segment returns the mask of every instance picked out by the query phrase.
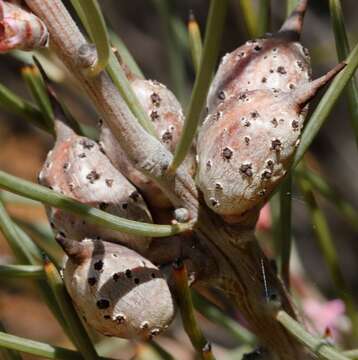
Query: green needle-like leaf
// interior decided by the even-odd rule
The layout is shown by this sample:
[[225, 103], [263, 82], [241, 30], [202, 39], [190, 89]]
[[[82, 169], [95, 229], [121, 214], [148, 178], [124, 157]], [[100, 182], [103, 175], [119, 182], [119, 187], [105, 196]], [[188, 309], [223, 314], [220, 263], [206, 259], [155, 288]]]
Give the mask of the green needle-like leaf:
[[300, 324], [284, 311], [280, 310], [276, 317], [279, 322], [296, 338], [309, 349], [313, 353], [319, 356], [319, 358], [329, 360], [348, 360], [348, 358], [337, 350], [325, 340], [316, 337], [307, 332], [301, 324]]
[[[22, 69], [22, 75], [30, 91], [40, 110], [43, 115], [43, 117], [46, 122], [47, 128], [52, 129], [54, 128], [54, 116], [50, 101], [47, 92], [41, 75], [38, 69], [33, 65], [31, 66], [27, 66]], [[50, 132], [53, 133], [53, 130]]]
[[293, 163], [293, 167], [297, 166], [297, 165], [311, 144], [327, 118], [344, 89], [354, 74], [358, 66], [358, 43], [348, 57], [346, 61], [348, 65], [335, 77], [310, 118], [308, 123], [305, 128], [302, 135], [300, 144], [296, 152]]
[[44, 274], [43, 267], [39, 265], [1, 265], [0, 263], [0, 278], [14, 277], [27, 278], [43, 278]]
[[[349, 54], [350, 48], [346, 31], [344, 19], [340, 0], [330, 0], [329, 2], [333, 28], [334, 32], [338, 58], [341, 61], [345, 59]], [[356, 79], [353, 77], [347, 86], [347, 96], [348, 104], [351, 116], [351, 121], [352, 127], [354, 132], [357, 145], [358, 147], [358, 85]]]
[[202, 39], [199, 25], [195, 18], [194, 13], [190, 13], [189, 21], [188, 23], [189, 45], [191, 53], [193, 65], [194, 65], [195, 72], [198, 73], [202, 56]]
[[[60, 347], [56, 347], [49, 344], [31, 340], [2, 332], [0, 332], [0, 347], [11, 349], [30, 354], [36, 356], [42, 357], [50, 359], [63, 360], [83, 360], [83, 356], [78, 352], [70, 350]], [[112, 360], [103, 357], [99, 357], [98, 360]]]
[[64, 316], [72, 336], [71, 336], [77, 348], [86, 359], [91, 360], [91, 359], [96, 360], [98, 356], [90, 338], [78, 315], [66, 290], [60, 275], [54, 265], [49, 260], [45, 260], [44, 265], [44, 270], [49, 285]]
[[194, 308], [191, 293], [188, 283], [188, 277], [187, 270], [185, 264], [179, 261], [173, 265], [173, 276], [175, 287], [175, 293], [176, 297], [179, 307], [184, 328], [192, 344], [196, 350], [199, 357], [204, 360], [209, 358], [204, 355], [205, 350], [208, 346], [208, 343], [203, 334], [203, 333], [198, 324], [195, 317]]
[[96, 76], [107, 67], [110, 58], [111, 50], [107, 28], [105, 23], [104, 18], [97, 0], [71, 0], [72, 3], [85, 26], [86, 26], [87, 30], [96, 46], [97, 52], [97, 60], [95, 64], [90, 68], [88, 74], [92, 76]]
[[36, 126], [44, 130], [54, 134], [54, 129], [49, 125], [41, 111], [36, 107], [34, 105], [18, 96], [5, 86], [0, 83], [0, 106], [3, 110], [8, 111], [25, 119]]
[[300, 177], [302, 177], [309, 182], [311, 187], [317, 192], [330, 202], [336, 210], [340, 212], [343, 217], [354, 229], [358, 231], [358, 209], [356, 209], [345, 199], [339, 194], [338, 190], [331, 186], [323, 177], [316, 173], [307, 169], [303, 170], [298, 168], [295, 172]]
[[123, 41], [119, 36], [112, 31], [109, 32], [111, 42], [113, 45], [118, 51], [124, 63], [126, 64], [130, 71], [138, 77], [144, 79], [144, 76], [141, 70], [132, 55]]
[[103, 226], [110, 229], [137, 235], [157, 237], [162, 237], [171, 236], [191, 229], [192, 224], [159, 225], [139, 222], [115, 216], [98, 209], [88, 206], [40, 185], [32, 183], [2, 171], [0, 171], [0, 188], [16, 193], [22, 196], [28, 197], [34, 200], [40, 201], [48, 205], [62, 209], [79, 215], [88, 222]]
[[[3, 348], [0, 347], [0, 358], [3, 360], [21, 360], [22, 358], [20, 354], [20, 353], [15, 350]], [[4, 325], [0, 320], [0, 331], [6, 333], [6, 330]]]
[[242, 11], [247, 31], [250, 38], [257, 38], [259, 35], [259, 25], [257, 13], [254, 4], [255, 3], [251, 0], [240, 0], [241, 11]]
[[206, 98], [207, 93], [210, 85], [212, 74], [214, 70], [219, 52], [220, 42], [224, 26], [225, 17], [228, 4], [228, 0], [211, 0], [211, 2], [205, 34], [203, 53], [201, 60], [200, 68], [196, 78], [192, 94], [190, 101], [188, 113], [185, 122], [182, 134], [173, 159], [168, 171], [174, 173], [184, 160], [191, 147], [198, 126], [200, 121], [200, 117]]
[[[118, 60], [111, 49], [106, 69], [111, 77], [113, 82], [129, 108], [138, 121], [147, 132], [156, 137], [156, 131], [149, 117], [141, 105], [137, 97], [134, 93], [123, 69]], [[70, 0], [87, 32], [94, 42], [94, 36], [86, 14], [82, 5], [87, 1], [85, 0]]]
[[254, 335], [248, 330], [239, 324], [238, 322], [231, 318], [218, 308], [210, 303], [204, 298], [195, 292], [191, 295], [193, 295], [193, 301], [195, 305], [196, 310], [207, 318], [215, 323], [220, 325], [229, 331], [232, 336], [241, 343], [245, 344], [256, 345], [256, 339]]
[[161, 20], [165, 43], [166, 47], [169, 66], [170, 80], [170, 84], [176, 96], [178, 97], [179, 101], [183, 103], [185, 99], [185, 63], [184, 54], [180, 46], [179, 39], [176, 31], [176, 27], [180, 26], [178, 21], [172, 11], [172, 2], [165, 0], [152, 0], [155, 6]]

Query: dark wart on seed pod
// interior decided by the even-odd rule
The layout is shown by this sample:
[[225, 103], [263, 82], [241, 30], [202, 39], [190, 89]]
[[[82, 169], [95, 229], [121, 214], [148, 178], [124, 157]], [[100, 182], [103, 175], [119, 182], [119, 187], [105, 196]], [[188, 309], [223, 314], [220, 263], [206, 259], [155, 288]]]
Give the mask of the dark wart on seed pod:
[[69, 257], [64, 267], [64, 282], [71, 297], [80, 312], [91, 326], [99, 332], [105, 335], [126, 338], [150, 339], [168, 328], [175, 314], [174, 302], [167, 283], [160, 270], [148, 260], [132, 250], [120, 245], [96, 240], [85, 239], [81, 242], [75, 242], [68, 239], [57, 238]]
[[[212, 83], [208, 96], [207, 103], [209, 113], [213, 112], [219, 103], [239, 93], [252, 90], [265, 89], [277, 89], [283, 91], [290, 91], [309, 81], [311, 74], [310, 58], [307, 50], [298, 42], [302, 28], [304, 14], [307, 7], [308, 0], [301, 0], [296, 8], [277, 33], [268, 36], [264, 38], [249, 41], [232, 52], [224, 56]], [[249, 97], [244, 101], [252, 101]]]
[[[340, 64], [325, 75], [309, 83], [304, 84], [289, 93], [266, 90], [257, 90], [240, 93], [219, 105], [216, 113], [208, 115], [199, 132], [197, 148], [199, 158], [197, 182], [204, 195], [205, 201], [210, 208], [224, 217], [227, 222], [238, 222], [250, 215], [249, 211], [260, 207], [288, 170], [293, 155], [298, 143], [305, 116], [304, 108], [321, 87], [323, 86], [343, 68], [345, 64]], [[247, 102], [242, 99], [244, 95], [253, 101]]]
[[[83, 203], [100, 209], [112, 214], [129, 219], [144, 222], [153, 222], [150, 213], [142, 197], [136, 189], [112, 164], [109, 159], [105, 156], [96, 142], [85, 137], [76, 135], [66, 124], [66, 119], [56, 100], [52, 97], [53, 104], [56, 116], [55, 127], [57, 138], [54, 148], [49, 153], [39, 176], [39, 183]], [[130, 247], [143, 252], [150, 245], [150, 238], [121, 233], [88, 223], [80, 217], [56, 208], [50, 208], [48, 212], [51, 224], [55, 231], [62, 236], [70, 237], [75, 240], [81, 240], [85, 237], [95, 235], [100, 238], [129, 245]]]
[[[180, 137], [184, 122], [184, 115], [180, 104], [172, 92], [164, 85], [156, 81], [139, 79], [129, 72], [127, 74], [133, 90], [152, 122], [157, 133], [159, 140], [169, 151], [174, 152], [176, 146]], [[125, 153], [108, 128], [103, 124], [100, 138], [102, 146], [105, 152], [117, 169], [127, 176], [129, 180], [135, 184], [141, 191], [147, 201], [154, 207], [167, 208], [171, 206], [170, 202], [156, 185], [144, 175], [133, 167]], [[193, 153], [190, 153], [184, 163], [191, 176], [195, 171], [195, 158]]]

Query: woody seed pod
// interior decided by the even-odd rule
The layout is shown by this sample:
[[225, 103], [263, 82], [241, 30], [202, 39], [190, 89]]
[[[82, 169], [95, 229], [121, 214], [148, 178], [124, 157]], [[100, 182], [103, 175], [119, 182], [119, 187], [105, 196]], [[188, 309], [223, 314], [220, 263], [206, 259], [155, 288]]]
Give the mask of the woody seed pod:
[[99, 332], [105, 335], [126, 338], [136, 338], [147, 339], [159, 334], [168, 327], [174, 317], [175, 311], [174, 303], [167, 283], [159, 269], [148, 260], [132, 250], [120, 245], [96, 240], [86, 239], [79, 243], [68, 239], [58, 238], [60, 243], [69, 256], [64, 268], [64, 282], [69, 293], [79, 311], [90, 325]]
[[250, 210], [260, 207], [288, 170], [293, 155], [298, 143], [305, 116], [304, 107], [319, 89], [345, 66], [340, 64], [320, 78], [312, 82], [303, 84], [290, 92], [282, 92], [262, 89], [239, 93], [217, 106], [217, 112], [208, 116], [200, 130], [197, 149], [199, 155], [198, 184], [204, 195], [206, 203], [210, 208], [224, 217], [227, 222], [240, 222], [249, 215]]
[[[174, 152], [177, 143], [181, 134], [184, 121], [184, 116], [181, 106], [172, 92], [162, 84], [156, 81], [145, 80], [134, 77], [132, 73], [128, 75], [132, 88], [138, 99], [152, 121], [161, 142], [169, 151]], [[106, 154], [115, 166], [119, 170], [128, 177], [128, 179], [138, 187], [145, 198], [152, 206], [162, 208], [167, 208], [171, 206], [169, 201], [155, 183], [133, 167], [124, 151], [111, 132], [104, 124], [101, 131], [101, 144]], [[195, 163], [194, 156], [191, 152], [184, 163], [191, 175], [195, 173]]]
[[[57, 138], [54, 148], [48, 155], [42, 170], [39, 175], [39, 182], [44, 185], [88, 205], [93, 206], [117, 216], [144, 222], [152, 222], [150, 213], [143, 199], [134, 186], [116, 169], [102, 152], [98, 144], [92, 140], [77, 135], [66, 124], [66, 119], [59, 105], [52, 95], [52, 101], [56, 117], [55, 126]], [[150, 239], [144, 237], [121, 233], [95, 225], [87, 223], [79, 217], [59, 209], [51, 208], [48, 212], [52, 227], [62, 236], [66, 236], [79, 241], [86, 237], [95, 235], [99, 238], [104, 238], [109, 241], [120, 242], [140, 251], [144, 251], [149, 245]]]
[[33, 50], [37, 48], [47, 46], [49, 35], [45, 24], [36, 16], [27, 10], [20, 6], [19, 2], [11, 2], [0, 0], [0, 52], [6, 52], [14, 49], [27, 50]]

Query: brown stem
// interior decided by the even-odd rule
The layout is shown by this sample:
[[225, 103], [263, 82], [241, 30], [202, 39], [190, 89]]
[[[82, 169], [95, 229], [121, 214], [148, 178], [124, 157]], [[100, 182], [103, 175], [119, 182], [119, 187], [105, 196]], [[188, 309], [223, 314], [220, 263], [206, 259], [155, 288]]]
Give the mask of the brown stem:
[[[176, 207], [183, 207], [189, 210], [192, 220], [196, 222], [194, 231], [204, 252], [199, 253], [202, 259], [214, 261], [216, 270], [206, 280], [219, 287], [234, 300], [243, 316], [265, 346], [275, 354], [275, 359], [305, 359], [302, 346], [276, 321], [275, 313], [282, 308], [294, 318], [295, 315], [287, 295], [257, 243], [253, 234], [254, 224], [235, 226], [226, 224], [223, 220], [213, 213], [203, 204], [199, 204], [198, 193], [192, 178], [181, 168], [173, 175], [169, 176], [165, 172], [173, 157], [157, 140], [146, 133], [136, 120], [119, 94], [108, 75], [104, 71], [96, 77], [89, 78], [84, 75], [83, 70], [84, 63], [93, 61], [90, 48], [60, 0], [45, 1], [41, 0], [26, 0], [27, 6], [46, 23], [50, 34], [52, 47], [68, 68], [79, 81], [95, 105], [99, 113], [131, 159], [136, 168], [143, 172], [157, 183]], [[262, 264], [265, 271], [266, 287], [263, 280]], [[270, 297], [267, 289], [271, 289], [276, 298]], [[200, 267], [200, 261], [193, 260], [193, 264]]]

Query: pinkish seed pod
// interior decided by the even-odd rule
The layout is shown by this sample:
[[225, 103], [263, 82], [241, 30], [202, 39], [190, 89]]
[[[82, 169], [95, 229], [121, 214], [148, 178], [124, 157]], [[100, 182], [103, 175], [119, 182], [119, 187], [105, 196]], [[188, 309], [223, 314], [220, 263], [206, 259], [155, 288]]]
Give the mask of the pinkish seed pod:
[[[133, 90], [149, 117], [152, 121], [160, 141], [169, 151], [174, 152], [180, 136], [184, 122], [184, 116], [181, 106], [175, 97], [173, 93], [162, 84], [156, 81], [146, 80], [136, 78], [130, 73], [129, 78]], [[140, 189], [143, 195], [150, 204], [155, 207], [166, 208], [171, 206], [169, 201], [158, 187], [149, 179], [133, 167], [125, 153], [109, 129], [103, 124], [101, 134], [101, 144], [106, 154], [118, 170], [119, 169], [132, 182]], [[191, 175], [195, 173], [195, 162], [194, 155], [190, 154], [184, 163]]]
[[320, 88], [345, 66], [340, 64], [324, 76], [312, 82], [304, 84], [289, 93], [261, 89], [240, 93], [217, 106], [217, 113], [209, 114], [200, 130], [197, 148], [199, 159], [197, 182], [204, 195], [207, 205], [214, 211], [220, 214], [229, 222], [238, 222], [249, 216], [250, 211], [260, 207], [287, 172], [293, 155], [298, 143], [305, 116], [304, 107]]
[[149, 261], [137, 253], [121, 245], [95, 240], [86, 239], [79, 243], [63, 239], [58, 239], [69, 256], [64, 271], [64, 282], [69, 293], [79, 311], [85, 318], [89, 325], [104, 335], [125, 338], [132, 338], [149, 339], [157, 335], [167, 328], [173, 319], [175, 314], [174, 302], [167, 283], [160, 270]]
[[[76, 135], [72, 129], [66, 125], [67, 120], [59, 104], [50, 89], [49, 93], [55, 113], [55, 127], [57, 138], [54, 148], [49, 153], [45, 163], [39, 175], [39, 182], [48, 187], [83, 203], [100, 209], [112, 214], [129, 219], [144, 222], [153, 222], [150, 213], [142, 197], [136, 189], [112, 164], [109, 159], [105, 156], [96, 142], [87, 138]], [[60, 209], [50, 208], [48, 214], [52, 227], [63, 237], [67, 237], [79, 241], [88, 236], [102, 238], [107, 240], [124, 244], [139, 251], [145, 251], [150, 243], [150, 238], [122, 233], [91, 224], [77, 216]]]
[[310, 59], [307, 50], [298, 41], [302, 28], [303, 18], [307, 5], [307, 0], [301, 0], [297, 7], [281, 28], [279, 32], [270, 36], [270, 37], [248, 41], [237, 49], [230, 53], [224, 56], [213, 81], [208, 95], [207, 104], [209, 113], [213, 112], [219, 103], [239, 93], [261, 89], [277, 89], [281, 91], [291, 91], [296, 88], [309, 81], [311, 74]]
[[0, 52], [6, 52], [14, 49], [27, 50], [29, 51], [41, 47], [47, 47], [49, 35], [45, 24], [36, 16], [22, 7], [16, 2], [11, 2], [0, 0]]

